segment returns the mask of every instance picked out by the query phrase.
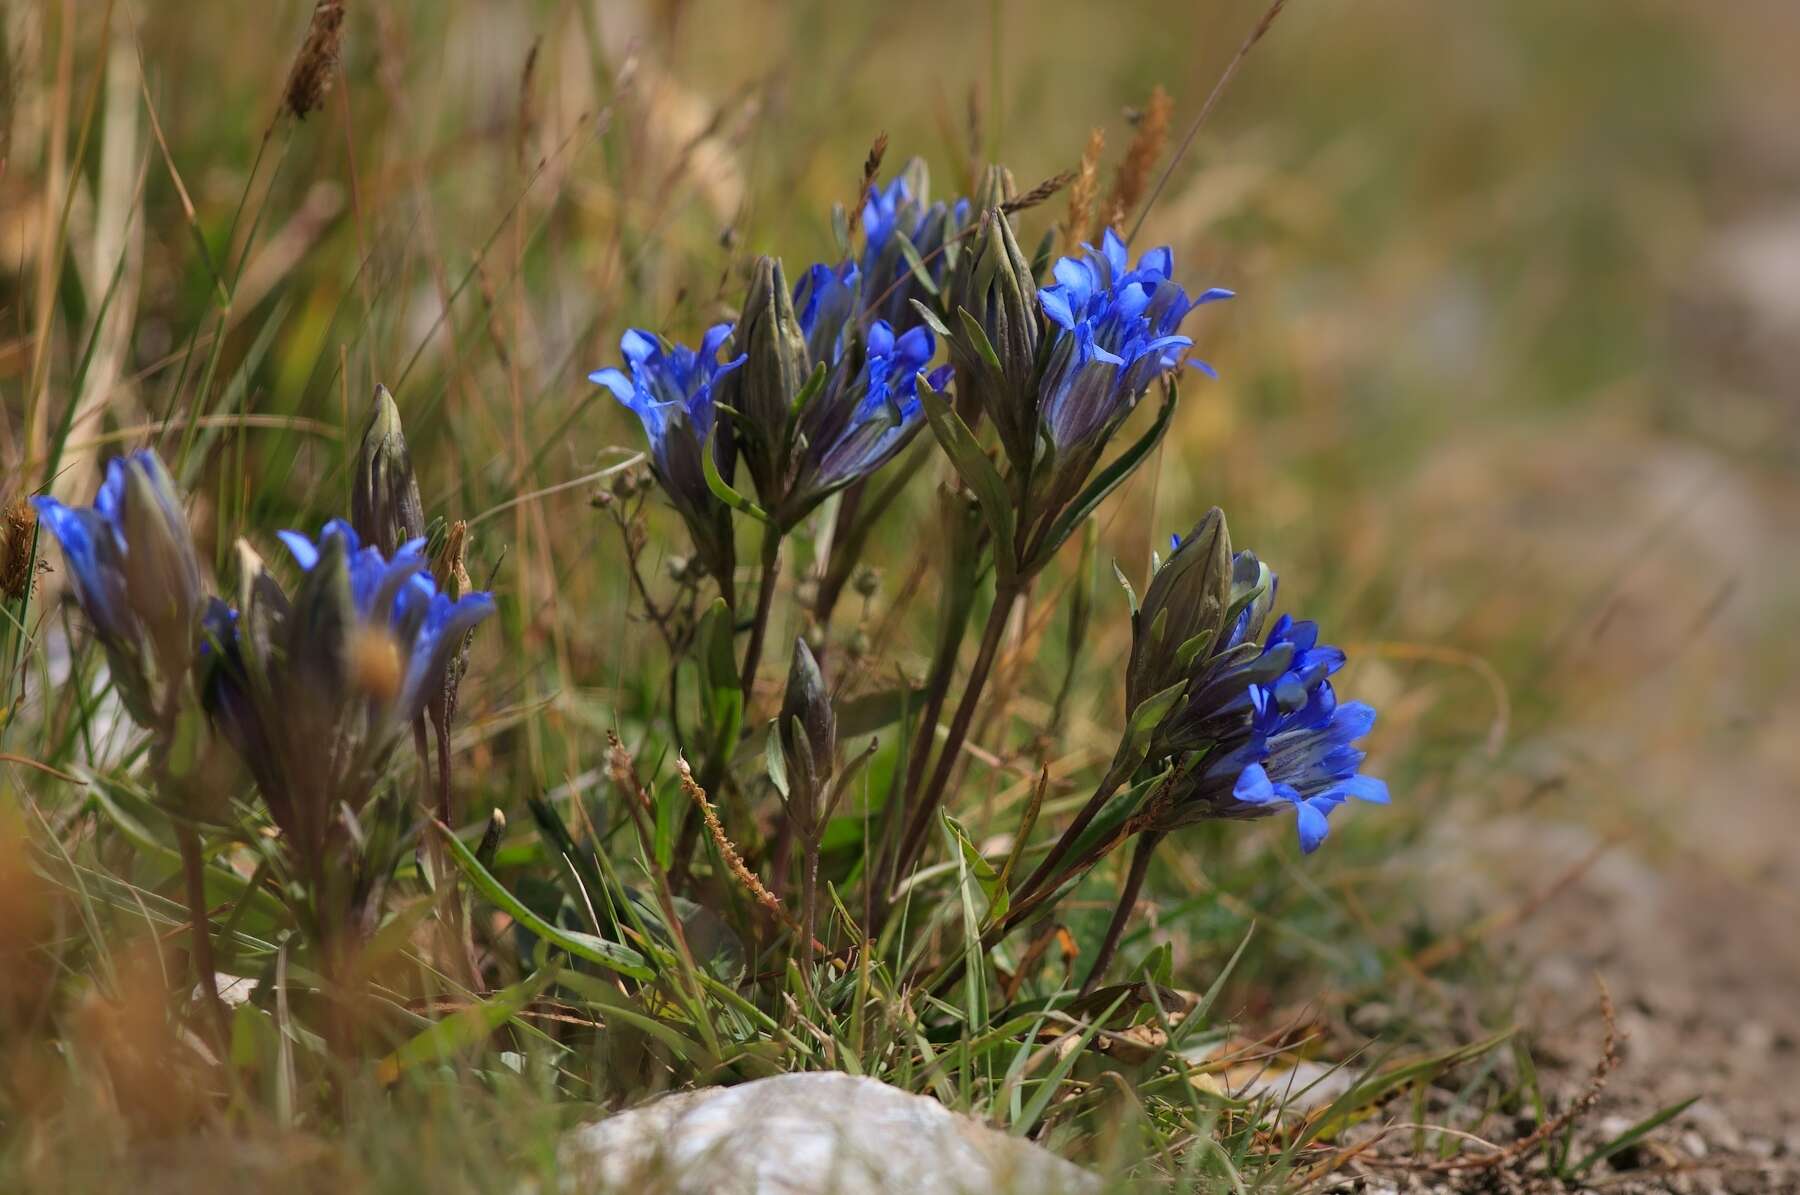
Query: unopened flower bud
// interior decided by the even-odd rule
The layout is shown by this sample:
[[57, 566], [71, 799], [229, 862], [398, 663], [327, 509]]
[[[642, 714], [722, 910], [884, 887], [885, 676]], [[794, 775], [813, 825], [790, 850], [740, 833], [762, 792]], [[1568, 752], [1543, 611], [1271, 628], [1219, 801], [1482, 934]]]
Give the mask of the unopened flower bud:
[[803, 638], [796, 638], [778, 729], [791, 792], [801, 801], [804, 809], [815, 808], [835, 767], [836, 723], [828, 689], [816, 660]]
[[1222, 512], [1215, 506], [1177, 546], [1152, 579], [1140, 608], [1134, 616], [1133, 642], [1127, 675], [1126, 710], [1135, 710], [1141, 701], [1179, 682], [1218, 645], [1232, 593], [1233, 563], [1229, 535]]
[[786, 496], [782, 465], [790, 406], [808, 378], [810, 364], [805, 336], [795, 312], [789, 286], [779, 260], [763, 256], [755, 263], [740, 319], [733, 335], [733, 352], [745, 354], [744, 364], [721, 379], [719, 401], [738, 413], [739, 443], [757, 493], [764, 505], [773, 508]]
[[403, 544], [425, 535], [425, 523], [419, 489], [413, 470], [397, 404], [385, 386], [377, 385], [358, 457], [351, 498], [351, 524], [363, 541], [377, 546], [384, 555], [391, 556]]
[[865, 598], [871, 598], [877, 593], [880, 587], [881, 578], [880, 571], [872, 566], [862, 565], [856, 569], [852, 582], [854, 588], [858, 594]]
[[[961, 263], [955, 292], [958, 305], [981, 331], [979, 335], [959, 323], [951, 325], [950, 353], [960, 386], [970, 386], [978, 403], [993, 421], [1014, 467], [1027, 469], [1036, 450], [1037, 413], [1033, 385], [1040, 328], [1035, 279], [1003, 210], [997, 206], [988, 209], [974, 238], [974, 246]], [[978, 341], [984, 336], [1000, 366], [997, 371]]]

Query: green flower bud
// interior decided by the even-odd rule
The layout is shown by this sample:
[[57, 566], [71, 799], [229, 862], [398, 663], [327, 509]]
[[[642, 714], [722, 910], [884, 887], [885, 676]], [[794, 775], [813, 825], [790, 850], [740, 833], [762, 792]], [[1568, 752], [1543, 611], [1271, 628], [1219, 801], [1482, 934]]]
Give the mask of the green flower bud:
[[1126, 705], [1128, 714], [1147, 698], [1182, 681], [1217, 646], [1233, 594], [1233, 559], [1225, 518], [1217, 507], [1211, 508], [1152, 578], [1140, 609], [1133, 615], [1133, 641], [1127, 675]]
[[998, 205], [986, 211], [972, 249], [962, 257], [955, 291], [960, 320], [951, 329], [949, 344], [959, 390], [969, 386], [982, 410], [992, 419], [1010, 460], [1021, 472], [1028, 467], [1035, 452], [1037, 417], [1034, 381], [1041, 326], [1035, 279], [1003, 210]]
[[779, 718], [778, 730], [790, 791], [790, 800], [799, 812], [799, 821], [808, 825], [822, 798], [824, 789], [835, 769], [836, 747], [836, 720], [828, 689], [816, 659], [803, 638], [796, 638], [786, 690]]
[[790, 405], [808, 380], [810, 364], [805, 337], [793, 307], [790, 289], [779, 260], [762, 256], [755, 264], [742, 313], [733, 336], [733, 352], [747, 356], [743, 365], [720, 378], [718, 401], [738, 413], [733, 426], [759, 499], [766, 508], [774, 509], [786, 495], [787, 443]]
[[357, 463], [351, 498], [351, 524], [363, 542], [377, 546], [385, 557], [391, 557], [400, 545], [424, 535], [425, 524], [420, 493], [410, 459], [397, 404], [386, 387], [377, 384]]

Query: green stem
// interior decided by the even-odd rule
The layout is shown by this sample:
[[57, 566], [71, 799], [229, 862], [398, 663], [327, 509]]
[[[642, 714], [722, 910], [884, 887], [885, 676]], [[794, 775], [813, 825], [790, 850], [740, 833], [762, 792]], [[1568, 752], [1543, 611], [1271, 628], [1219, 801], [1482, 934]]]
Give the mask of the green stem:
[[204, 890], [204, 867], [198, 833], [190, 824], [177, 823], [177, 834], [184, 875], [186, 901], [191, 922], [192, 958], [200, 986], [208, 1005], [221, 1048], [228, 1048], [230, 1041], [229, 1013], [217, 989], [217, 974], [210, 934], [210, 918]]
[[1054, 874], [1054, 870], [1065, 858], [1083, 832], [1124, 782], [1130, 772], [1116, 759], [1093, 794], [1059, 838], [1051, 850], [1029, 876], [1019, 890], [1018, 895], [1029, 895]]
[[1125, 927], [1129, 921], [1145, 878], [1152, 853], [1163, 834], [1148, 830], [1140, 836], [1127, 876], [1121, 889], [1120, 898], [1099, 951], [1080, 989], [1080, 996], [1088, 995], [1102, 977], [1114, 958]]
[[778, 576], [781, 533], [777, 526], [772, 523], [766, 526], [763, 539], [761, 571], [757, 603], [741, 672], [740, 687], [748, 706], [763, 651]]
[[999, 644], [1017, 594], [1015, 586], [1003, 583], [998, 585], [975, 661], [950, 725], [947, 738], [928, 784], [912, 812], [905, 835], [891, 871], [896, 878], [905, 875], [922, 851], [932, 818], [942, 801], [951, 775], [960, 759], [961, 751], [985, 685], [997, 656]]

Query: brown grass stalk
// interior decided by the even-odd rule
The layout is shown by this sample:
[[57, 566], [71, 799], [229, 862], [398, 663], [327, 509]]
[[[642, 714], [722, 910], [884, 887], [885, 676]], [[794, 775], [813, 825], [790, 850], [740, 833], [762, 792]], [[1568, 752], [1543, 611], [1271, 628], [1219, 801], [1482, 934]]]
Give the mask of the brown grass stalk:
[[1106, 225], [1122, 233], [1125, 220], [1143, 200], [1150, 177], [1167, 143], [1173, 101], [1159, 83], [1154, 89], [1136, 123], [1136, 131], [1116, 171], [1107, 203]]

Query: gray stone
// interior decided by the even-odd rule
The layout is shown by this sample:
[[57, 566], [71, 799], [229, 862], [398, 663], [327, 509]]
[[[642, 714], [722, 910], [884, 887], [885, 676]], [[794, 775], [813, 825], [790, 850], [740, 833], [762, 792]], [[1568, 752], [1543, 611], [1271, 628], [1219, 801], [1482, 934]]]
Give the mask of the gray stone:
[[1097, 1177], [1040, 1147], [949, 1110], [933, 1099], [907, 1093], [871, 1079], [840, 1073], [804, 1073], [674, 1095], [571, 1131], [558, 1152], [564, 1195], [624, 1191], [634, 1195], [920, 1195], [961, 1192], [1084, 1195], [1100, 1189]]

